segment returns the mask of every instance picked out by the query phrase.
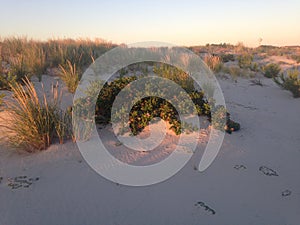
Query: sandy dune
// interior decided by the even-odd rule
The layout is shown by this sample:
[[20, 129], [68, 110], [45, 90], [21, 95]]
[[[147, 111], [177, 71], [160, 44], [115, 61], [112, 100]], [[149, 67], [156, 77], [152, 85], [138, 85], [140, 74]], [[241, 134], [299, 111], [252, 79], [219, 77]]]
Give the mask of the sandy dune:
[[[298, 225], [300, 220], [300, 181], [299, 177], [300, 165], [300, 99], [294, 99], [290, 93], [282, 90], [269, 79], [262, 79], [263, 86], [253, 86], [249, 80], [239, 79], [237, 83], [220, 80], [226, 102], [233, 119], [241, 123], [241, 130], [230, 135], [226, 134], [222, 147], [216, 159], [208, 169], [201, 173], [194, 168], [199, 163], [206, 141], [208, 131], [202, 130], [198, 148], [186, 166], [174, 176], [159, 184], [142, 187], [130, 187], [117, 184], [105, 179], [92, 170], [81, 156], [75, 144], [71, 142], [61, 145], [52, 145], [49, 150], [34, 154], [17, 153], [1, 145], [0, 150], [0, 175], [2, 179], [0, 185], [0, 224], [29, 225], [67, 224], [124, 225], [142, 224], [157, 225], [207, 224], [218, 225], [236, 224], [247, 225], [253, 224]], [[132, 161], [138, 165], [158, 162], [168, 155], [168, 146], [176, 142], [176, 137], [169, 134], [166, 141], [154, 154], [142, 153], [120, 153], [124, 146], [117, 146], [116, 141], [111, 133], [111, 128], [108, 126], [98, 130], [114, 155], [127, 162]], [[72, 99], [69, 95], [64, 105]]]

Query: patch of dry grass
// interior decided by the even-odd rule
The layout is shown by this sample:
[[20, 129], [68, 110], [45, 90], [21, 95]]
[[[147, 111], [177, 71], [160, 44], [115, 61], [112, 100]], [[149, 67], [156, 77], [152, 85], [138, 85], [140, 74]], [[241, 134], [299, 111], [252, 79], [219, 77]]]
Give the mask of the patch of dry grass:
[[221, 60], [219, 56], [207, 55], [204, 57], [204, 61], [211, 70], [217, 73], [218, 72], [220, 72], [223, 66], [222, 60]]
[[75, 63], [72, 64], [68, 59], [67, 62], [65, 65], [59, 65], [59, 74], [61, 78], [64, 82], [68, 89], [70, 93], [75, 93], [77, 87], [80, 79], [79, 71], [78, 71]]
[[[55, 137], [59, 137], [61, 143], [63, 142], [63, 138], [68, 136], [66, 127], [70, 127], [70, 124], [65, 124], [66, 120], [62, 120], [61, 111], [58, 106], [58, 94], [54, 92], [52, 101], [48, 101], [44, 92], [40, 98], [32, 82], [30, 82], [28, 78], [23, 79], [24, 86], [18, 83], [10, 87], [13, 93], [13, 98], [4, 102], [7, 114], [6, 118], [2, 118], [2, 123], [0, 126], [4, 127], [8, 131], [7, 136], [9, 144], [14, 147], [23, 149], [28, 152], [34, 152], [48, 148], [53, 141]], [[62, 129], [57, 129], [59, 125]]]

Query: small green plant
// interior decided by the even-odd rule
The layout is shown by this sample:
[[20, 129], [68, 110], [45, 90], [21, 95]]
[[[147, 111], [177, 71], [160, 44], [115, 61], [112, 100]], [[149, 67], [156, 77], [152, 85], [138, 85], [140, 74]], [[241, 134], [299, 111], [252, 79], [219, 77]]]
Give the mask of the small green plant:
[[[77, 140], [84, 141], [88, 140], [90, 138], [94, 125], [95, 119], [97, 123], [107, 123], [107, 119], [100, 113], [105, 113], [105, 115], [110, 115], [111, 107], [113, 102], [109, 105], [107, 105], [106, 96], [102, 99], [98, 98], [99, 91], [102, 86], [102, 81], [97, 81], [95, 82], [91, 82], [88, 88], [84, 92], [84, 96], [80, 98], [76, 99], [73, 105], [72, 112], [73, 118], [72, 116], [73, 136], [73, 141]], [[96, 110], [94, 104], [97, 100], [104, 104], [104, 108], [98, 106], [99, 102], [97, 102], [96, 106]], [[103, 102], [100, 100], [104, 100]], [[110, 106], [110, 108], [106, 107]]]
[[251, 67], [253, 60], [253, 56], [250, 54], [246, 53], [246, 54], [239, 55], [238, 58], [238, 63], [239, 67], [244, 69], [248, 68], [252, 68]]
[[242, 75], [242, 69], [240, 67], [236, 66], [228, 66], [230, 67], [225, 67], [224, 66], [223, 71], [231, 76], [234, 81], [237, 81], [237, 78]]
[[15, 75], [10, 72], [7, 73], [9, 74], [0, 74], [0, 89], [10, 89], [10, 85], [14, 85], [17, 81], [17, 76]]
[[70, 139], [72, 138], [74, 142], [75, 140], [75, 139], [73, 135], [72, 126], [72, 109], [70, 106], [66, 111], [58, 110], [55, 122], [55, 126], [56, 134], [59, 139], [60, 144], [63, 144], [65, 139]]
[[232, 54], [223, 54], [219, 57], [221, 57], [223, 63], [225, 63], [231, 61], [235, 61], [235, 56]]
[[209, 116], [210, 121], [212, 122], [212, 126], [216, 129], [220, 130], [224, 130], [228, 133], [232, 133], [234, 131], [238, 131], [240, 128], [240, 124], [230, 119], [230, 115], [227, 111], [225, 107], [219, 105], [215, 107], [214, 107], [212, 111], [213, 112], [214, 112], [213, 114]]
[[0, 107], [3, 103], [3, 99], [6, 95], [4, 93], [0, 93]]
[[264, 76], [268, 78], [272, 78], [277, 77], [281, 70], [279, 65], [272, 63], [271, 63], [267, 65], [263, 68]]
[[79, 82], [80, 78], [79, 72], [76, 67], [76, 63], [72, 64], [71, 61], [67, 60], [67, 63], [64, 65], [59, 65], [60, 72], [60, 76], [61, 78], [64, 82], [68, 89], [71, 93], [75, 93], [77, 87]]
[[131, 82], [137, 79], [134, 75], [133, 77], [122, 77], [112, 82], [108, 83], [105, 84], [101, 90], [99, 96], [97, 100], [96, 109], [96, 122], [101, 123], [107, 123], [110, 121], [111, 111], [112, 105], [118, 93], [127, 85]]
[[284, 76], [282, 73], [280, 77], [281, 80], [279, 81], [277, 77], [275, 77], [273, 78], [275, 82], [283, 88], [292, 92], [292, 93], [295, 98], [299, 98], [300, 96], [300, 79], [299, 77], [300, 73], [298, 70], [294, 69], [295, 70], [291, 70], [287, 71], [287, 77], [284, 77]]
[[260, 71], [259, 70], [259, 67], [257, 63], [255, 62], [253, 63], [252, 63], [250, 67], [251, 71], [256, 72]]

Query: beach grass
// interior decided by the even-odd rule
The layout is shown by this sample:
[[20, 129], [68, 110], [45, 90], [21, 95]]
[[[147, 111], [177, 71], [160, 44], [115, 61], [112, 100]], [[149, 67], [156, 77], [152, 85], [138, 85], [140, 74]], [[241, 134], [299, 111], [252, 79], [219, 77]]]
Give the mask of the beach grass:
[[68, 136], [66, 127], [70, 127], [70, 124], [66, 124], [67, 120], [64, 112], [63, 114], [59, 107], [59, 95], [54, 92], [50, 102], [47, 98], [45, 92], [39, 97], [37, 92], [32, 82], [27, 77], [22, 80], [23, 85], [19, 83], [10, 86], [14, 96], [9, 100], [4, 101], [5, 109], [8, 114], [2, 121], [1, 126], [7, 130], [8, 143], [13, 147], [20, 148], [28, 152], [43, 150], [49, 147], [57, 136], [62, 144], [64, 137]]

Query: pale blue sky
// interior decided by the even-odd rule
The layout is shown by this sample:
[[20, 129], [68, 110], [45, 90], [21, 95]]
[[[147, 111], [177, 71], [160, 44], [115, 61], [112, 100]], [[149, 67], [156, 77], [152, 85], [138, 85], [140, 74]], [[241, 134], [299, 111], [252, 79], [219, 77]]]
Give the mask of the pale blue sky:
[[142, 41], [162, 41], [180, 45], [190, 45], [225, 42], [235, 44], [240, 41], [249, 46], [257, 46], [259, 37], [263, 39], [262, 44], [285, 45], [300, 45], [300, 0], [253, 0], [249, 1], [235, 0], [222, 1], [218, 0], [169, 0], [133, 1], [109, 0], [89, 0], [85, 1], [49, 0], [8, 0], [4, 1], [0, 0], [1, 9], [0, 18], [0, 36], [4, 37], [13, 35], [41, 39], [71, 37], [71, 38], [86, 37], [92, 38], [99, 37], [117, 43], [130, 43]]

